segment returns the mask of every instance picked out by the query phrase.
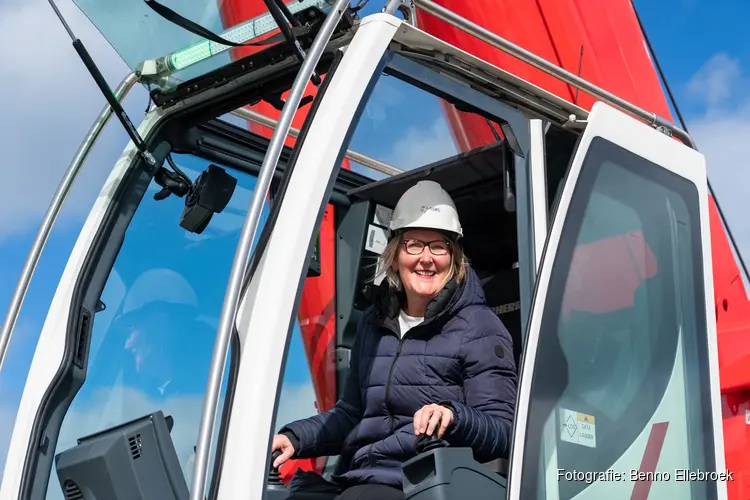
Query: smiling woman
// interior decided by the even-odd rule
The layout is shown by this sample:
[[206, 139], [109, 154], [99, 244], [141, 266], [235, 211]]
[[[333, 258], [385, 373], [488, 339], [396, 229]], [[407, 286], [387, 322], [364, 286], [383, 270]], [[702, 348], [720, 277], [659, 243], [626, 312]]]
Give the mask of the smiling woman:
[[395, 208], [390, 229], [395, 232], [378, 261], [377, 281], [386, 275], [389, 285], [396, 291], [403, 291], [406, 298], [402, 313], [421, 320], [424, 316], [428, 305], [454, 276], [459, 284], [463, 283], [467, 261], [459, 240], [463, 232], [453, 200], [439, 184], [433, 181], [422, 181], [406, 191]]
[[[516, 368], [512, 356], [512, 338], [502, 322], [487, 305], [480, 282], [464, 256], [460, 242], [463, 231], [455, 205], [449, 194], [435, 181], [420, 181], [401, 196], [391, 219], [388, 245], [378, 260], [377, 285], [371, 288], [372, 306], [364, 312], [352, 350], [350, 368], [342, 396], [331, 411], [288, 424], [273, 438], [272, 450], [281, 452], [275, 463], [276, 467], [290, 458], [312, 457], [342, 451], [330, 486], [330, 498], [352, 498], [364, 488], [376, 491], [385, 500], [405, 498], [401, 487], [401, 466], [415, 455], [414, 436], [442, 437], [453, 446], [472, 448], [477, 459], [485, 462], [504, 457], [508, 450], [516, 397]], [[292, 481], [291, 498], [305, 498], [311, 487], [320, 488], [320, 480], [301, 473]]]

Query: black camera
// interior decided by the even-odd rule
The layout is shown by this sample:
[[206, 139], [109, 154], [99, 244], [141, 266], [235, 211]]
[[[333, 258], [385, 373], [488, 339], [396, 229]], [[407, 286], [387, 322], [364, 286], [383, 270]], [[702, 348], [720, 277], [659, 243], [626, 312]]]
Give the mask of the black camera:
[[237, 180], [220, 167], [212, 164], [196, 179], [192, 190], [187, 195], [184, 208], [180, 219], [180, 226], [191, 232], [200, 234], [204, 231], [214, 214], [222, 212], [229, 202], [236, 188]]

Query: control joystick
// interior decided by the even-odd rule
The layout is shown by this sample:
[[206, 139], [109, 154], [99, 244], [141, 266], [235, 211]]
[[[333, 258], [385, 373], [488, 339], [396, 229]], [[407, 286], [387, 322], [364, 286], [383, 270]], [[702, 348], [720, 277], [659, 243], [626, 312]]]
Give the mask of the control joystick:
[[273, 466], [274, 461], [282, 454], [278, 449], [271, 454], [271, 462], [268, 477], [268, 482], [266, 488], [266, 492], [265, 496], [266, 500], [286, 500], [289, 495], [287, 488], [281, 480], [279, 469]]
[[415, 444], [415, 448], [418, 454], [425, 453], [438, 448], [448, 447], [450, 445], [442, 439], [441, 439], [434, 435], [421, 434], [416, 440]]
[[405, 500], [429, 500], [462, 498], [505, 499], [507, 495], [507, 482], [505, 478], [494, 472], [487, 466], [479, 463], [474, 459], [472, 447], [452, 446], [446, 441], [435, 436], [429, 436], [422, 434], [415, 439], [414, 446], [417, 455], [406, 461], [402, 466], [402, 488]]
[[279, 450], [273, 452], [271, 459], [271, 464], [269, 473], [268, 478], [268, 485], [278, 487], [284, 488], [285, 486], [281, 480], [281, 476], [278, 468], [273, 466], [274, 461], [282, 454]]

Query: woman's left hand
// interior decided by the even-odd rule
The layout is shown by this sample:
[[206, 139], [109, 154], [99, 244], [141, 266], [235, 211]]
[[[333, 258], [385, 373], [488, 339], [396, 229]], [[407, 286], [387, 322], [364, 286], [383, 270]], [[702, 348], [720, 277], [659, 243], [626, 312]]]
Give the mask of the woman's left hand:
[[430, 437], [433, 433], [439, 423], [437, 438], [442, 438], [448, 428], [453, 422], [454, 417], [453, 413], [449, 408], [435, 404], [430, 404], [424, 406], [414, 414], [414, 424], [415, 434], [418, 435], [425, 433]]

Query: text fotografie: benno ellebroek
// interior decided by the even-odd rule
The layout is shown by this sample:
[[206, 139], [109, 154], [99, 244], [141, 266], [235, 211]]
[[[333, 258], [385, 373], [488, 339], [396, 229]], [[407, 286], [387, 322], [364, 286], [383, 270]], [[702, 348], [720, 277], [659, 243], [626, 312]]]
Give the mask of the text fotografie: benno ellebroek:
[[709, 471], [695, 471], [687, 469], [676, 469], [672, 472], [665, 471], [651, 472], [646, 472], [636, 469], [632, 469], [627, 472], [610, 470], [604, 471], [578, 471], [574, 470], [558, 469], [558, 480], [563, 481], [580, 481], [588, 483], [592, 483], [598, 481], [672, 481], [733, 481], [733, 473], [727, 470], [723, 472]]

